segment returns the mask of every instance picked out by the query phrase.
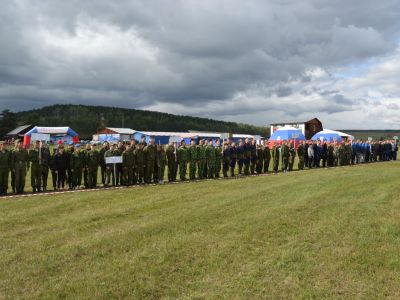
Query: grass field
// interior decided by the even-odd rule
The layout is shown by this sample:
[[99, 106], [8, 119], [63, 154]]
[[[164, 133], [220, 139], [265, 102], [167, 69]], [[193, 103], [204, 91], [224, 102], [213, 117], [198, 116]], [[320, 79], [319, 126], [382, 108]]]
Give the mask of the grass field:
[[399, 195], [400, 161], [342, 168], [323, 169], [233, 180], [223, 180], [96, 192], [65, 194], [1, 200], [0, 205], [0, 299], [57, 299], [106, 299], [119, 298], [142, 299], [195, 298], [199, 299], [320, 298], [372, 299], [381, 298], [399, 299], [400, 295], [400, 199]]

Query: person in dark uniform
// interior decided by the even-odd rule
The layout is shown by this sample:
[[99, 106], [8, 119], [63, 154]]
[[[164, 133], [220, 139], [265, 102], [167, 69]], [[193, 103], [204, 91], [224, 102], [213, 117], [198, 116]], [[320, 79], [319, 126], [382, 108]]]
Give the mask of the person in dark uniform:
[[[54, 164], [56, 172], [57, 178], [57, 189], [63, 188], [64, 190], [66, 178], [66, 173], [68, 166], [68, 159], [69, 161], [68, 154], [64, 151], [64, 147], [62, 144], [58, 146], [58, 150], [54, 156]], [[72, 176], [71, 179], [72, 181]]]
[[235, 170], [237, 159], [237, 150], [235, 142], [234, 144], [233, 142], [229, 148], [230, 154], [230, 176], [233, 177], [235, 176]]
[[236, 149], [237, 154], [238, 172], [239, 176], [243, 175], [242, 174], [244, 162], [244, 147], [243, 142], [240, 138], [239, 143]]

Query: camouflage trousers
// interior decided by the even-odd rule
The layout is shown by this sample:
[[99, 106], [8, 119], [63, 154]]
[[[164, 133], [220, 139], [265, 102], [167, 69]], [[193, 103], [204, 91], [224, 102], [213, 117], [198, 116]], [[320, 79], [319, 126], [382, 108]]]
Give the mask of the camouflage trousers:
[[209, 179], [214, 178], [215, 172], [215, 161], [211, 160], [209, 160], [207, 164], [208, 176]]
[[190, 180], [194, 180], [196, 177], [196, 168], [198, 164], [198, 161], [196, 160], [191, 160], [189, 163], [189, 176]]
[[220, 177], [221, 167], [221, 160], [219, 159], [218, 158], [215, 162], [215, 168], [214, 166], [215, 174], [215, 178], [219, 178]]
[[264, 173], [267, 173], [269, 170], [270, 159], [268, 158], [269, 159], [264, 159], [264, 164], [263, 169]]
[[187, 165], [187, 161], [180, 161], [179, 164], [179, 170], [180, 178], [181, 180], [185, 180], [186, 179]]

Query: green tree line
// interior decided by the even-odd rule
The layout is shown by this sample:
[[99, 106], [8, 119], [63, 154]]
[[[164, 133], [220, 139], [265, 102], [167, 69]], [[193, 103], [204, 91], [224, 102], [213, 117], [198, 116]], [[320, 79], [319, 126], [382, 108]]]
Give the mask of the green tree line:
[[[268, 136], [269, 129], [265, 127], [259, 127], [246, 124], [232, 122], [228, 122], [204, 118], [176, 115], [165, 113], [133, 109], [110, 107], [78, 105], [53, 105], [37, 109], [15, 113], [8, 111], [3, 111], [0, 121], [0, 136], [4, 136], [8, 132], [19, 125], [30, 124], [38, 126], [69, 126], [79, 134], [81, 138], [88, 139], [98, 130], [105, 126], [112, 127], [122, 127], [145, 131], [176, 131], [178, 132], [190, 130], [249, 134], [257, 134], [263, 136]], [[8, 126], [2, 126], [4, 122]]]

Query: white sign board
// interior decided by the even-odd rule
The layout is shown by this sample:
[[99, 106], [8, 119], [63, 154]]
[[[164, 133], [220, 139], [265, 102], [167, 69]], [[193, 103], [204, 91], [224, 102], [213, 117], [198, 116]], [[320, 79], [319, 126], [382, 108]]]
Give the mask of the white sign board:
[[262, 139], [263, 138], [259, 135], [255, 135], [254, 138], [257, 142], [258, 141]]
[[50, 140], [50, 134], [33, 133], [31, 135], [31, 140], [34, 141], [45, 141], [49, 142]]
[[374, 139], [372, 137], [368, 137], [368, 141], [372, 141]]
[[398, 140], [398, 136], [394, 136], [393, 139]]
[[181, 141], [181, 138], [177, 136], [172, 136], [169, 138], [169, 142], [178, 143]]
[[115, 164], [122, 163], [123, 159], [122, 161], [122, 156], [115, 156], [111, 157], [105, 157], [106, 164]]
[[324, 141], [324, 137], [322, 135], [320, 138], [321, 143], [322, 142]]
[[229, 138], [229, 134], [228, 133], [225, 133], [221, 134], [220, 138], [224, 140], [228, 139]]

